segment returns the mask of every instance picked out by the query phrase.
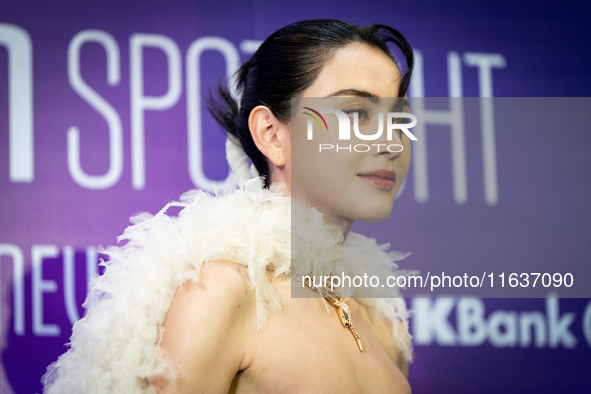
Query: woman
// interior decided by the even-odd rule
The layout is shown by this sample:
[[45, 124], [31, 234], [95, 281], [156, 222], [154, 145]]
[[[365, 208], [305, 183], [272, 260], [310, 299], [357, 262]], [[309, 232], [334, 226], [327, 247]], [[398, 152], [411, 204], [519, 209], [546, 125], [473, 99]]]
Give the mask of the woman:
[[[346, 113], [356, 112], [355, 121], [370, 121], [360, 115], [365, 104], [393, 105], [387, 98], [405, 96], [412, 69], [412, 51], [403, 36], [394, 29], [379, 25], [362, 27], [330, 19], [295, 23], [272, 34], [238, 72], [239, 105], [226, 88], [219, 89], [224, 102], [209, 101], [212, 113], [230, 134], [229, 161], [236, 172], [242, 173], [239, 190], [215, 197], [198, 192], [184, 195], [180, 203], [170, 204], [156, 216], [140, 215], [125, 233], [126, 245], [106, 250], [110, 257], [105, 274], [95, 281], [86, 303], [89, 314], [74, 326], [70, 350], [48, 369], [45, 392], [123, 393], [266, 392], [410, 392], [405, 376], [411, 355], [404, 304], [400, 299], [393, 305], [379, 299], [347, 299], [340, 288], [335, 292], [308, 282], [303, 292], [320, 298], [291, 298], [290, 273], [330, 277], [340, 271], [350, 274], [371, 266], [396, 268], [394, 261], [372, 240], [349, 232], [354, 220], [381, 221], [391, 214], [393, 199], [408, 170], [410, 143], [402, 133], [395, 133], [391, 141], [405, 148], [394, 153], [372, 145], [371, 151], [323, 155], [309, 148], [309, 140], [303, 138], [307, 122], [300, 105], [310, 98], [341, 98], [360, 101], [342, 110]], [[385, 44], [392, 41], [401, 51], [407, 63], [404, 75]], [[243, 148], [259, 174], [247, 181], [248, 165], [239, 157]], [[164, 213], [171, 204], [184, 208], [177, 218]], [[337, 122], [327, 116], [325, 125], [329, 130]], [[291, 97], [299, 97], [292, 107]]]

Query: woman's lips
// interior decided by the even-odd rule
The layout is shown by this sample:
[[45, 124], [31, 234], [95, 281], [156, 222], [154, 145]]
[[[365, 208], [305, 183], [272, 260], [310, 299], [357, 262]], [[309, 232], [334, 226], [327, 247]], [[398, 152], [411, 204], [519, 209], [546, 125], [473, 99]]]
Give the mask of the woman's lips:
[[357, 174], [361, 179], [374, 185], [382, 189], [387, 190], [392, 190], [394, 187], [394, 183], [396, 179], [396, 174], [393, 170], [380, 169], [378, 170], [370, 171], [358, 174]]

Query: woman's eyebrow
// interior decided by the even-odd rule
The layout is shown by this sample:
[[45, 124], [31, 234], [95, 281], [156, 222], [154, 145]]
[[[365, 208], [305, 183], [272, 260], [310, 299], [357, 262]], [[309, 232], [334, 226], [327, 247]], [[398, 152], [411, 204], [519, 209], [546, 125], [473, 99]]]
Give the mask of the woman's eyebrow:
[[359, 97], [368, 98], [372, 103], [376, 104], [379, 100], [379, 99], [376, 95], [371, 93], [371, 92], [365, 90], [353, 89], [343, 89], [338, 91], [337, 91], [330, 94], [326, 97], [347, 96], [355, 96]]
[[[359, 97], [366, 98], [374, 104], [377, 104], [380, 98], [370, 92], [365, 90], [353, 89], [344, 89], [337, 91], [330, 94], [326, 97], [350, 96], [354, 96]], [[397, 98], [395, 104], [392, 106], [391, 111], [408, 112], [403, 109], [409, 109], [410, 105], [408, 99], [404, 97], [399, 97], [401, 98]]]

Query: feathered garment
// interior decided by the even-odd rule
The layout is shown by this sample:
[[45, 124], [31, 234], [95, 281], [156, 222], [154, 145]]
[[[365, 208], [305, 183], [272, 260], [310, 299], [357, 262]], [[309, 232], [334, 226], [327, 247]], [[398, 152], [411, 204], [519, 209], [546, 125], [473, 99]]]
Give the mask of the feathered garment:
[[[292, 270], [292, 259], [297, 260], [298, 271], [303, 274], [328, 275], [337, 268], [351, 275], [367, 272], [363, 266], [382, 267], [390, 273], [398, 267], [395, 262], [404, 256], [385, 252], [389, 245], [378, 246], [375, 240], [350, 232], [344, 244], [342, 234], [336, 227], [324, 224], [322, 215], [314, 209], [305, 209], [295, 204], [279, 190], [272, 191], [261, 187], [261, 179], [252, 179], [242, 184], [240, 188], [222, 195], [213, 196], [200, 191], [191, 191], [181, 197], [180, 202], [170, 203], [156, 215], [140, 214], [131, 219], [133, 223], [118, 240], [123, 246], [107, 248], [104, 252], [109, 256], [104, 274], [93, 281], [84, 305], [87, 315], [74, 325], [68, 351], [51, 364], [43, 378], [44, 393], [85, 393], [155, 393], [155, 389], [148, 384], [149, 379], [161, 375], [169, 368], [158, 345], [163, 332], [162, 325], [177, 288], [187, 280], [199, 281], [200, 268], [204, 262], [222, 259], [245, 265], [256, 297], [258, 328], [263, 325], [267, 311], [276, 312], [282, 307], [266, 273], [267, 269], [273, 271], [275, 277], [289, 276]], [[358, 299], [392, 321], [396, 344], [408, 361], [412, 357], [405, 302], [401, 299], [374, 299]], [[176, 217], [165, 214], [170, 207], [183, 208]]]

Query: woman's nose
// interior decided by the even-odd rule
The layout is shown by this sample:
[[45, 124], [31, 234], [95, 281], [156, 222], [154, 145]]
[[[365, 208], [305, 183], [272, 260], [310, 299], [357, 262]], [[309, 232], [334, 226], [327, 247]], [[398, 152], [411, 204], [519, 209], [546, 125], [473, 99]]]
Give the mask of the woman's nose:
[[[374, 141], [372, 141], [371, 148], [372, 146], [371, 152], [374, 157], [382, 156], [386, 156], [389, 158], [393, 158], [398, 156], [402, 153], [404, 149], [401, 138], [401, 131], [398, 129], [390, 129], [386, 126], [386, 122], [384, 118], [384, 127], [380, 136]], [[385, 118], [386, 114], [383, 115]]]

